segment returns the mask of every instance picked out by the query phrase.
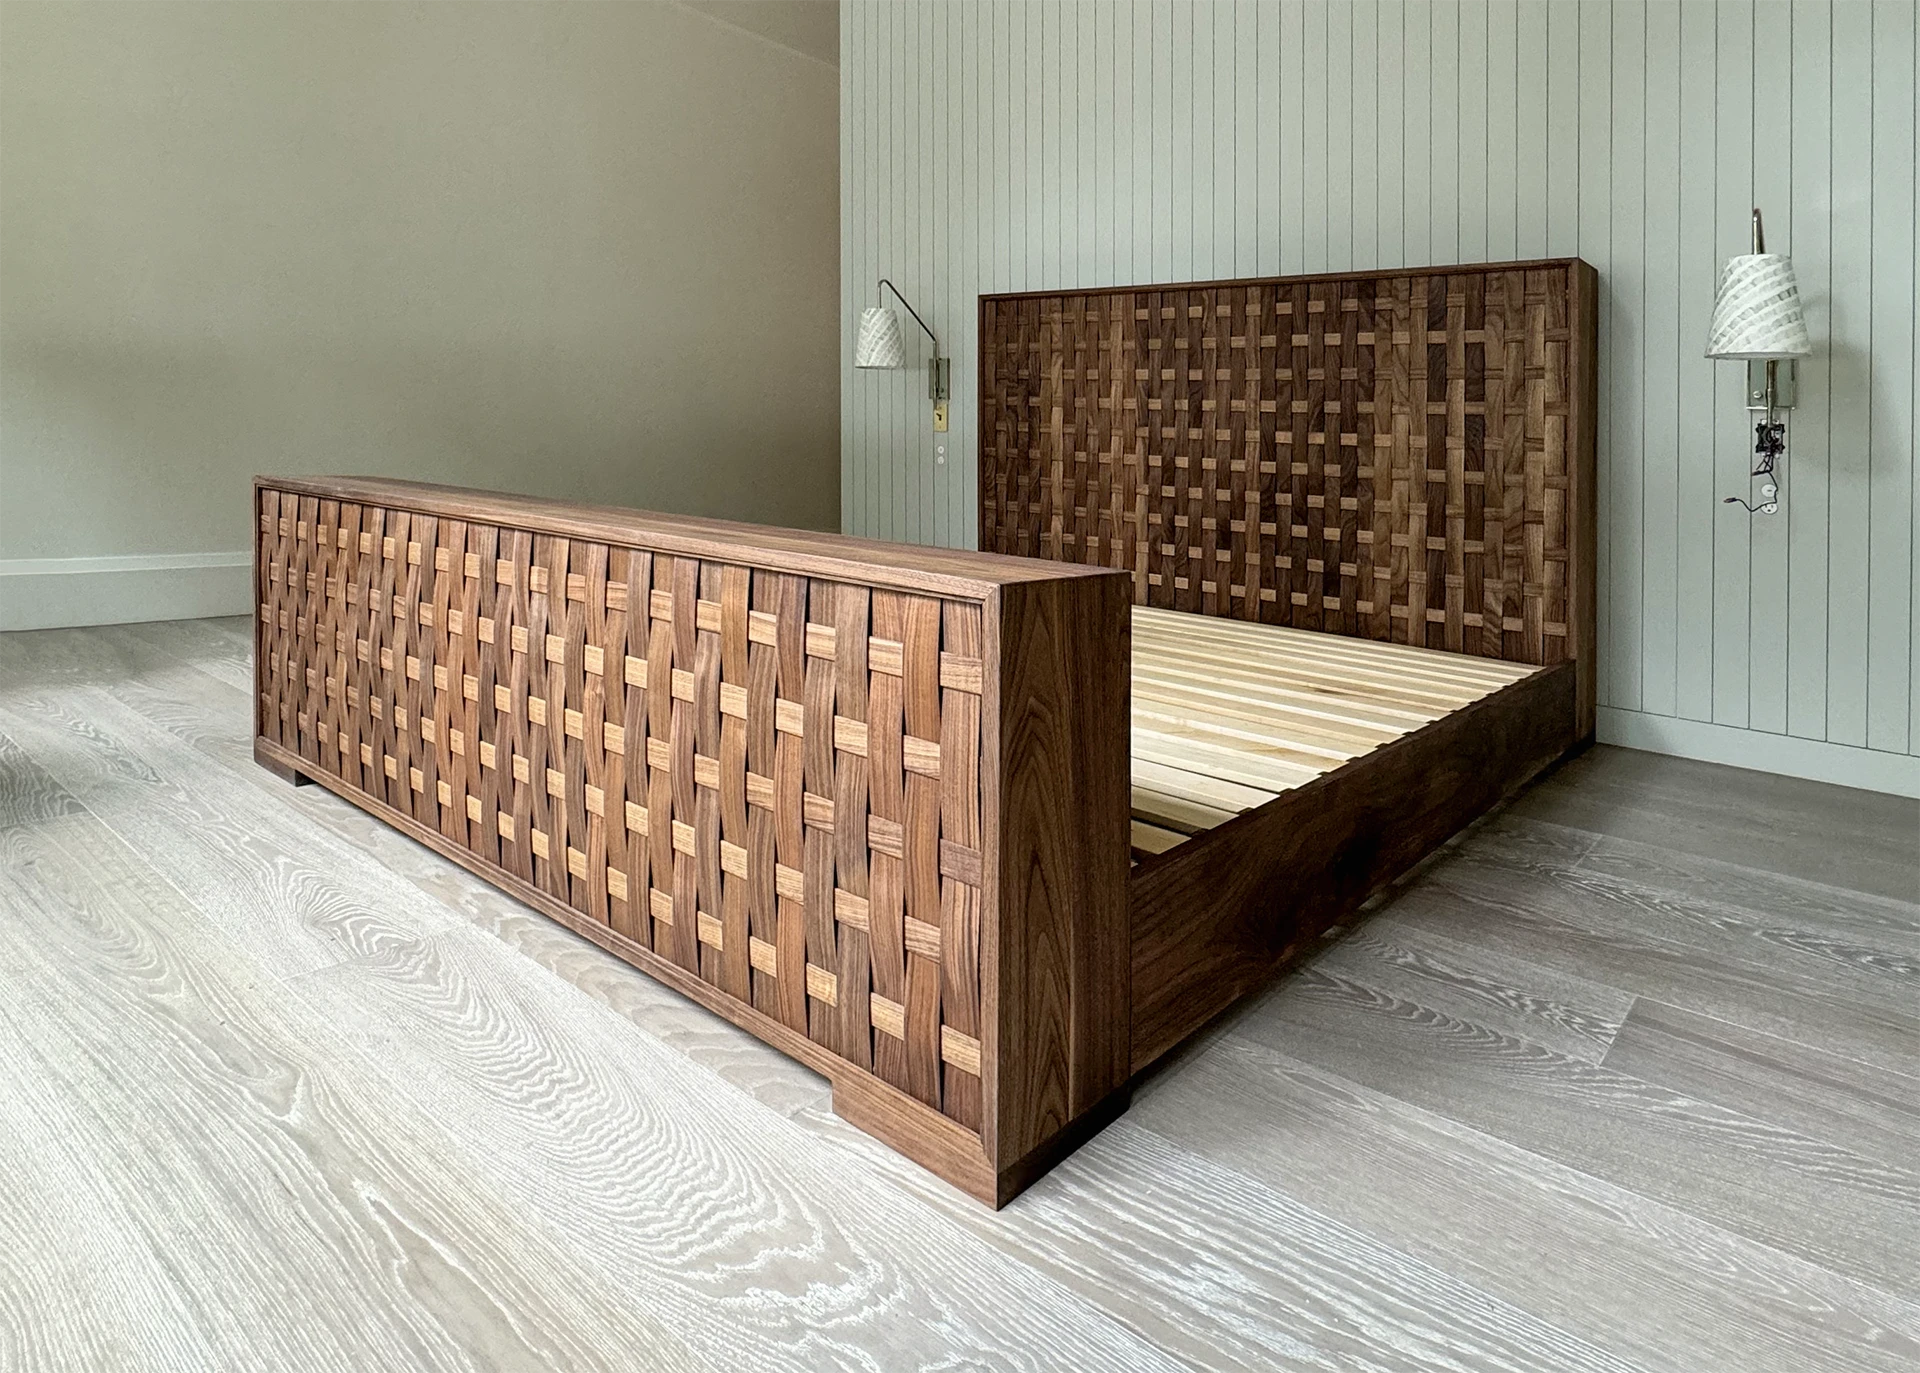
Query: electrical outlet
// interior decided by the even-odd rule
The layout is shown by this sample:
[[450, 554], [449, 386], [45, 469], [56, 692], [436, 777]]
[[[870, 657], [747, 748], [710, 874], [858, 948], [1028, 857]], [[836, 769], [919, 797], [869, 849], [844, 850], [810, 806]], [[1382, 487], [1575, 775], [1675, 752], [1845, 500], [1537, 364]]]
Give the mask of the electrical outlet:
[[933, 423], [934, 431], [941, 433], [948, 432], [949, 427], [947, 402], [939, 401], [933, 405]]

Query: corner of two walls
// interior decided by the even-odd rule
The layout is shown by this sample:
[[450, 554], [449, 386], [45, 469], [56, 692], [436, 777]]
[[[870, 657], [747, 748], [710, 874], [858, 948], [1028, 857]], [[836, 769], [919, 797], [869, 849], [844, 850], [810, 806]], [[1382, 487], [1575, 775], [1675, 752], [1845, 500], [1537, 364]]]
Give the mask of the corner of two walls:
[[364, 472], [825, 529], [838, 526], [837, 75], [833, 66], [687, 6], [75, 5], [9, 3], [0, 76], [0, 629], [246, 612], [250, 602], [248, 486], [254, 472]]
[[[1920, 601], [1915, 582], [1915, 10], [1910, 0], [1709, 0], [1702, 4], [1372, 0], [1075, 3], [847, 0], [841, 12], [843, 523], [853, 533], [966, 546], [976, 539], [977, 298], [982, 293], [1566, 256], [1586, 258], [1600, 271], [1600, 728], [1602, 740], [1857, 786], [1920, 795]], [[1746, 249], [1752, 205], [1766, 211], [1771, 246], [1794, 254], [1819, 353], [1802, 370], [1779, 519], [1751, 518], [1719, 497], [1745, 489], [1751, 446], [1740, 368], [1701, 356], [1720, 261]], [[881, 274], [894, 280], [939, 331], [955, 366], [951, 434], [931, 432], [923, 372], [854, 374], [847, 362], [858, 317]]]

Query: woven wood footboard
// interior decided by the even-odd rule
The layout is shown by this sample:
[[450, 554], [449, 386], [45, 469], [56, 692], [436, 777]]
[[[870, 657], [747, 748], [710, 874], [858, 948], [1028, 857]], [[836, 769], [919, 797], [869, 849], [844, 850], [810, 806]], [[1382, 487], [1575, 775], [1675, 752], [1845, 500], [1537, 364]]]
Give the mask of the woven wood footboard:
[[368, 479], [257, 479], [257, 759], [292, 779], [318, 781], [830, 1077], [838, 1112], [988, 1203], [1000, 1205], [1121, 1105], [1130, 1068], [1127, 781], [1128, 579], [1120, 573]]

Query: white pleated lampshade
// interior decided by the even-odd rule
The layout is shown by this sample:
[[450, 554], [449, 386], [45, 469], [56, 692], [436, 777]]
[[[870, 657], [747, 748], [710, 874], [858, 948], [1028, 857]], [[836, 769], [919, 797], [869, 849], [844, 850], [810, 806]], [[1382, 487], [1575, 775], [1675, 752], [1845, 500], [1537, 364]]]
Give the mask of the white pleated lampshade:
[[1711, 358], [1764, 360], [1806, 356], [1813, 352], [1790, 258], [1776, 254], [1761, 253], [1732, 257], [1726, 264], [1720, 280], [1705, 355]]
[[854, 365], [859, 368], [888, 369], [901, 367], [904, 356], [904, 344], [901, 326], [896, 311], [886, 307], [872, 307], [863, 311], [856, 343]]

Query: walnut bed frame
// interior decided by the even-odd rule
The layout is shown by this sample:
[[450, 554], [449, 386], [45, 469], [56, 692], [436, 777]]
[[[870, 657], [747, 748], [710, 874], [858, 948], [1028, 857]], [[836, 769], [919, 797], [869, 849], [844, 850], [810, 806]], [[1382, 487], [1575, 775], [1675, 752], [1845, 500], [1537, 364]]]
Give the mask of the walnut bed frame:
[[1560, 262], [1385, 275], [982, 299], [982, 544], [1029, 557], [922, 548], [367, 478], [256, 478], [256, 760], [289, 780], [322, 784], [830, 1078], [836, 1112], [991, 1205], [1001, 1205], [1124, 1107], [1133, 1078], [1466, 822], [1592, 734], [1592, 272], [1583, 263]]
[[1543, 767], [1593, 738], [1596, 272], [1577, 258], [1448, 268], [981, 297], [980, 308], [980, 543], [983, 550], [1115, 568], [1130, 577], [1134, 603], [1133, 805], [1136, 864], [1129, 879], [1133, 1069], [1138, 1072], [1264, 980], [1303, 946]]

